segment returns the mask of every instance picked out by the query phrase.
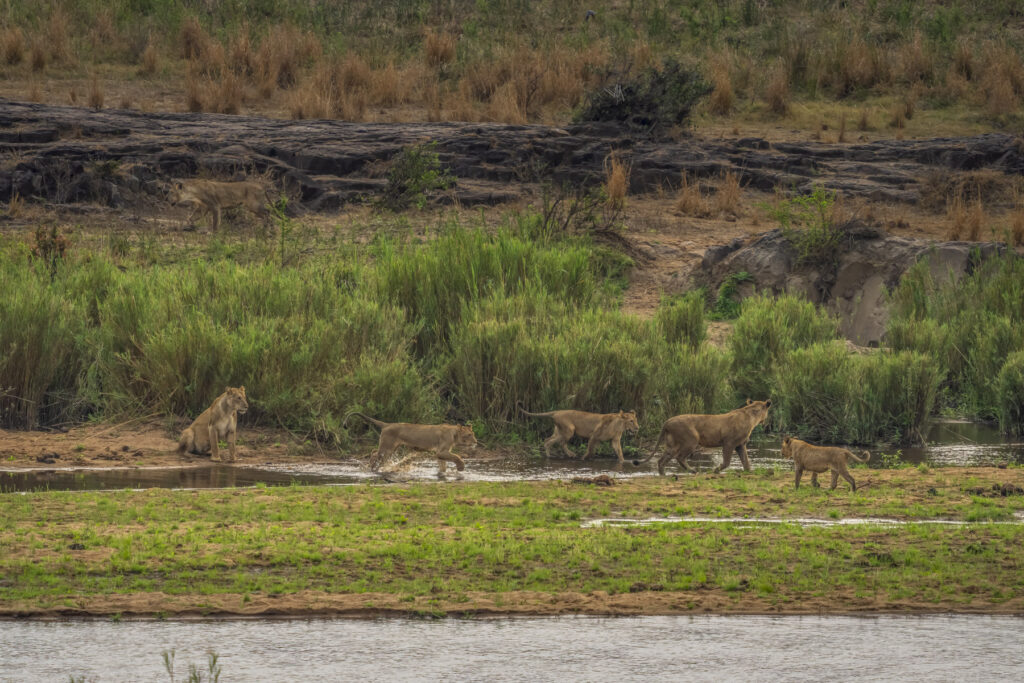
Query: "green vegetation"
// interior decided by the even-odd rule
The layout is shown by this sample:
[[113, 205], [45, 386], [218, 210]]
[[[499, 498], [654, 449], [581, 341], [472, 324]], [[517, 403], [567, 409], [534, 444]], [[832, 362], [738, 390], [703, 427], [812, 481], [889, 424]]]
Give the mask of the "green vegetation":
[[436, 150], [436, 141], [419, 145], [414, 145], [402, 150], [392, 162], [387, 179], [387, 185], [380, 200], [382, 206], [393, 211], [400, 211], [414, 205], [421, 210], [425, 207], [429, 198], [428, 193], [446, 189], [455, 184], [455, 177], [442, 168]]
[[792, 245], [796, 252], [796, 265], [813, 264], [817, 267], [835, 268], [845, 231], [836, 223], [834, 212], [836, 193], [818, 186], [808, 195], [783, 199], [776, 205], [767, 207], [769, 216], [779, 222], [784, 235]]
[[1024, 527], [1017, 525], [805, 528], [797, 525], [703, 524], [684, 523], [634, 528], [581, 528], [581, 521], [594, 517], [692, 516], [893, 516], [909, 520], [939, 517], [979, 521], [1007, 519], [1022, 505], [1019, 498], [981, 498], [964, 489], [969, 485], [988, 486], [991, 477], [1020, 482], [1021, 470], [990, 470], [966, 480], [951, 470], [869, 472], [875, 482], [855, 493], [792, 488], [791, 477], [768, 474], [623, 482], [610, 489], [555, 482], [513, 482], [391, 487], [287, 487], [249, 490], [181, 491], [154, 490], [99, 493], [42, 493], [4, 497], [0, 525], [0, 574], [13, 580], [0, 583], [0, 609], [27, 612], [69, 604], [74, 607], [109, 594], [164, 593], [177, 609], [198, 609], [219, 593], [235, 595], [240, 606], [253, 594], [283, 598], [308, 591], [408, 598], [410, 611], [421, 608], [422, 599], [455, 611], [475, 608], [470, 592], [494, 600], [512, 591], [628, 593], [636, 586], [658, 586], [665, 591], [710, 591], [764, 601], [779, 608], [799, 608], [801, 601], [827, 592], [834, 610], [849, 608], [845, 596], [899, 600], [920, 609], [1013, 605], [1024, 595], [1024, 581], [1018, 569], [1024, 558]]
[[893, 295], [888, 337], [891, 347], [897, 350], [912, 350], [924, 355], [939, 372], [941, 379], [941, 402], [947, 409], [966, 416], [990, 420], [1000, 420], [1004, 431], [1013, 432], [1020, 430], [1020, 352], [1024, 350], [1024, 260], [1011, 254], [978, 264], [971, 274], [956, 282], [927, 258], [906, 274]]

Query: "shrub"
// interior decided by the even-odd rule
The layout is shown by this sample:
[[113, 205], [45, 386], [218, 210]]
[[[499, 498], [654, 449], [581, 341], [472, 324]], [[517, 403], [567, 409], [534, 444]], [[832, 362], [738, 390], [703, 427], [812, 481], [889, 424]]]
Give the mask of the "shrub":
[[836, 193], [817, 185], [810, 195], [795, 197], [781, 201], [774, 207], [768, 207], [768, 212], [771, 217], [779, 222], [785, 237], [793, 246], [796, 252], [796, 261], [798, 265], [803, 264], [834, 266], [838, 258], [844, 232], [834, 219], [834, 210]]
[[1001, 429], [1005, 432], [1017, 436], [1024, 435], [1024, 351], [1019, 351], [1010, 355], [1001, 369], [996, 382], [999, 407], [999, 421]]
[[721, 283], [718, 290], [710, 317], [713, 320], [733, 320], [739, 315], [741, 308], [741, 302], [739, 298], [739, 285], [752, 280], [752, 276], [745, 270], [728, 275]]
[[688, 119], [695, 104], [711, 90], [698, 72], [689, 69], [672, 59], [668, 59], [658, 68], [650, 67], [631, 77], [625, 77], [614, 83], [589, 92], [581, 109], [575, 116], [576, 121], [592, 121], [615, 122], [639, 132], [658, 132], [683, 123]]
[[706, 338], [707, 326], [704, 316], [704, 297], [702, 291], [692, 291], [681, 297], [663, 299], [655, 314], [654, 320], [659, 327], [664, 338], [671, 344], [686, 344], [692, 347], [699, 347]]
[[773, 396], [772, 377], [774, 366], [791, 351], [836, 338], [838, 327], [836, 320], [807, 301], [792, 295], [783, 295], [776, 299], [766, 295], [746, 298], [741, 305], [741, 311], [728, 342], [732, 357], [733, 386], [738, 399], [750, 398], [758, 401]]
[[852, 408], [854, 431], [847, 437], [849, 441], [864, 443], [881, 440], [905, 443], [923, 443], [921, 428], [932, 412], [943, 371], [926, 355], [914, 352], [880, 353], [857, 356], [856, 371], [850, 389], [856, 400]]
[[849, 427], [850, 395], [854, 370], [853, 359], [843, 343], [835, 341], [817, 343], [802, 349], [796, 349], [782, 357], [772, 371], [773, 394], [776, 398], [773, 407], [772, 421], [777, 428], [814, 440], [833, 442], [844, 441]]
[[449, 188], [455, 183], [455, 177], [442, 168], [436, 149], [436, 141], [424, 144], [410, 146], [399, 152], [393, 160], [388, 175], [386, 187], [380, 201], [382, 206], [393, 211], [398, 211], [414, 205], [421, 209], [425, 206], [428, 199], [428, 193]]

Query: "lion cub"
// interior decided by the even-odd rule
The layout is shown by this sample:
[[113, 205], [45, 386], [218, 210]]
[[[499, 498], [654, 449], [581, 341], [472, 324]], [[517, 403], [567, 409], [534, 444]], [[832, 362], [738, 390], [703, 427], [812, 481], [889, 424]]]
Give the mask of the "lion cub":
[[227, 437], [231, 462], [236, 459], [237, 414], [246, 413], [248, 406], [244, 385], [237, 388], [227, 387], [209, 408], [199, 415], [191, 425], [182, 432], [177, 449], [180, 453], [189, 452], [203, 455], [210, 450], [212, 460], [220, 459], [218, 440]]
[[621, 445], [622, 434], [626, 431], [636, 433], [639, 428], [635, 411], [600, 414], [574, 410], [559, 410], [541, 413], [533, 413], [519, 407], [523, 414], [534, 417], [551, 417], [554, 421], [554, 433], [544, 442], [545, 456], [550, 458], [550, 445], [560, 444], [567, 458], [574, 458], [573, 454], [567, 447], [567, 443], [574, 435], [588, 439], [588, 448], [582, 459], [592, 456], [600, 442], [610, 441], [621, 465], [624, 461]]
[[782, 449], [783, 456], [794, 461], [795, 475], [795, 488], [798, 489], [804, 470], [810, 471], [812, 475], [811, 481], [813, 486], [818, 487], [817, 475], [831, 469], [831, 491], [837, 487], [838, 477], [841, 476], [850, 483], [852, 491], [856, 491], [856, 483], [847, 468], [847, 457], [858, 463], [865, 463], [869, 461], [871, 456], [867, 450], [863, 452], [865, 456], [863, 461], [847, 449], [836, 447], [820, 447], [801, 440], [787, 436], [783, 438]]
[[216, 232], [220, 226], [222, 209], [232, 208], [241, 205], [264, 220], [270, 214], [267, 206], [270, 202], [270, 198], [262, 186], [253, 181], [224, 182], [195, 179], [175, 182], [171, 199], [173, 204], [191, 204], [193, 208], [186, 221], [190, 224], [197, 214], [208, 213], [212, 216], [211, 231]]
[[354, 411], [348, 416], [357, 415], [380, 428], [381, 432], [377, 450], [371, 459], [371, 470], [376, 471], [384, 460], [392, 455], [397, 448], [405, 446], [414, 450], [434, 452], [439, 464], [438, 474], [445, 474], [448, 462], [453, 462], [459, 471], [463, 471], [466, 467], [461, 457], [451, 451], [456, 445], [474, 448], [478, 445], [471, 426], [442, 424], [438, 425], [427, 425], [407, 423], [387, 423]]

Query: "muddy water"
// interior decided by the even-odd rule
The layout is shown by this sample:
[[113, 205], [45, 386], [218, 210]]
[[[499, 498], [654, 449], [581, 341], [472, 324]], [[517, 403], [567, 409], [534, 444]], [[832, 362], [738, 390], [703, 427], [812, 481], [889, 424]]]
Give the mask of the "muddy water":
[[[258, 468], [214, 465], [202, 467], [74, 470], [0, 471], [0, 493], [39, 490], [82, 490], [161, 487], [166, 488], [212, 488], [256, 485], [321, 484], [348, 484], [361, 482], [432, 481], [438, 478], [436, 460], [420, 459], [399, 468], [389, 464], [386, 479], [367, 470], [363, 462], [346, 458], [335, 463], [265, 465]], [[883, 459], [896, 458], [913, 464], [924, 463], [943, 466], [993, 465], [1007, 462], [1024, 463], [1024, 443], [1007, 440], [992, 426], [960, 421], [937, 421], [930, 424], [925, 436], [928, 445], [915, 448], [880, 447], [872, 449], [871, 467], [883, 466]], [[638, 466], [627, 464], [618, 468], [615, 460], [607, 456], [585, 461], [555, 458], [549, 460], [538, 454], [521, 453], [487, 457], [467, 453], [467, 468], [462, 474], [449, 467], [448, 480], [495, 481], [561, 479], [610, 473], [618, 477], [648, 476], [656, 469], [653, 462]], [[776, 467], [783, 470], [791, 469], [792, 463], [782, 457], [778, 437], [761, 435], [752, 440], [749, 450], [754, 468]], [[719, 449], [708, 449], [690, 461], [703, 472], [715, 467], [721, 456]], [[735, 456], [730, 467], [738, 470], [741, 465]], [[675, 465], [670, 463], [669, 472], [675, 472]]]
[[591, 681], [681, 680], [702, 681], [846, 681], [851, 680], [1018, 681], [1024, 666], [1024, 618], [988, 616], [858, 617], [701, 617], [587, 618], [583, 617], [421, 621], [411, 620], [344, 620], [145, 622], [76, 621], [62, 622], [0, 622], [0, 681], [56, 681], [81, 676], [90, 681], [170, 681], [161, 653], [174, 648], [175, 680], [186, 680], [190, 663], [205, 673], [210, 648], [218, 654], [222, 682], [268, 680], [334, 681], [339, 680], [394, 681], [418, 680]]

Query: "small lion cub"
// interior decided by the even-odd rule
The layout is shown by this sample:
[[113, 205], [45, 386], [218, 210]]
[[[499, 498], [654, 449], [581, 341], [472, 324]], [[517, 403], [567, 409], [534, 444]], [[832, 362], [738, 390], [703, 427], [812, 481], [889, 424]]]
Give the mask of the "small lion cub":
[[211, 232], [216, 232], [220, 226], [222, 209], [228, 209], [238, 206], [244, 207], [264, 221], [270, 213], [267, 207], [270, 202], [270, 198], [262, 186], [252, 181], [225, 182], [197, 179], [174, 182], [171, 198], [173, 204], [189, 204], [193, 207], [186, 221], [190, 224], [198, 214], [209, 213], [212, 218]]
[[865, 456], [863, 461], [847, 449], [836, 447], [820, 447], [798, 439], [787, 436], [783, 438], [782, 449], [783, 456], [794, 461], [795, 477], [795, 488], [798, 489], [804, 470], [810, 471], [812, 475], [811, 481], [813, 486], [818, 487], [817, 475], [831, 469], [831, 490], [836, 489], [839, 475], [850, 483], [852, 491], [856, 491], [856, 483], [847, 468], [847, 457], [858, 463], [867, 463], [871, 457], [868, 451], [863, 452]]
[[177, 449], [179, 453], [191, 452], [197, 454], [211, 453], [211, 459], [215, 461], [221, 458], [218, 443], [220, 438], [227, 438], [231, 462], [236, 460], [237, 415], [247, 412], [248, 405], [244, 385], [237, 388], [229, 387], [215, 400], [211, 406], [197, 417], [190, 426], [182, 432]]

